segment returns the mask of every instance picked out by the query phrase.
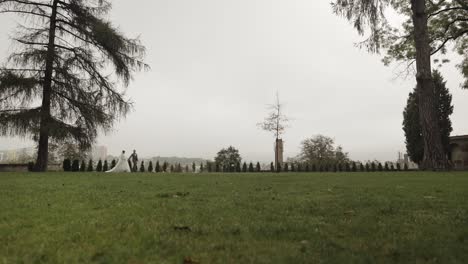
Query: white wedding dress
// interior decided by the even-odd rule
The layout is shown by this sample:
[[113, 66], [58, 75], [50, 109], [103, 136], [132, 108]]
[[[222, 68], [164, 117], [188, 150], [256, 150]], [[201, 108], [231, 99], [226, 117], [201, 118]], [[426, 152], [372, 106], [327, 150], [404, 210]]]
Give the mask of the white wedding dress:
[[112, 169], [108, 171], [105, 172], [107, 173], [116, 173], [131, 172], [127, 159], [124, 153], [123, 152], [120, 156], [118, 161], [115, 167]]

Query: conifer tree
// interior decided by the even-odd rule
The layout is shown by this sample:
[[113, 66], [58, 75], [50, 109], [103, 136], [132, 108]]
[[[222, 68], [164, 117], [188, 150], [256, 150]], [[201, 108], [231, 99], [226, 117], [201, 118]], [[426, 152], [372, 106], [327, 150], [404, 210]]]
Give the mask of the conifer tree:
[[298, 172], [302, 172], [303, 170], [302, 162], [301, 164], [300, 161], [297, 165], [297, 170]]
[[282, 171], [282, 167], [281, 163], [278, 163], [276, 168], [276, 172], [278, 173]]
[[167, 162], [165, 162], [167, 161], [163, 162], [162, 168], [162, 172], [168, 172], [169, 166]]
[[395, 168], [393, 164], [391, 164], [390, 170], [393, 171], [395, 171]]
[[[185, 167], [185, 172], [188, 173], [189, 171], [189, 167], [187, 164]], [[191, 171], [194, 172], [194, 170]]]
[[274, 164], [272, 161], [270, 165], [270, 170], [271, 172], [275, 172], [275, 169]]
[[333, 166], [333, 171], [336, 172], [338, 171], [338, 165], [335, 163]]
[[284, 172], [289, 172], [289, 167], [288, 163], [285, 163], [284, 168]]
[[247, 171], [247, 166], [246, 162], [243, 163], [242, 172], [246, 173]]
[[171, 173], [174, 172], [174, 168], [175, 169], [173, 165], [171, 163], [170, 167], [170, 171]]
[[408, 165], [406, 162], [404, 165], [404, 171], [408, 171], [409, 169]]
[[343, 171], [342, 164], [340, 163], [338, 163], [338, 171], [341, 172]]
[[154, 168], [153, 167], [153, 163], [154, 162], [150, 161], [148, 167], [148, 172], [153, 172]]
[[111, 168], [109, 169], [113, 169], [116, 165], [116, 161], [114, 158], [111, 163]]
[[401, 171], [401, 166], [399, 162], [398, 162], [396, 166], [397, 170], [397, 171]]
[[249, 165], [248, 171], [251, 173], [255, 172], [254, 171], [254, 167], [252, 162], [250, 162]]
[[96, 167], [96, 171], [98, 172], [102, 172], [102, 162], [103, 161], [99, 160]]
[[194, 161], [192, 164], [192, 172], [196, 172], [196, 165]]
[[220, 172], [220, 167], [218, 163], [215, 163], [215, 172]]
[[364, 166], [361, 162], [359, 166], [360, 167], [360, 169], [359, 167], [360, 172], [364, 172], [365, 170]]
[[389, 171], [390, 170], [388, 164], [388, 162], [385, 162], [384, 169], [385, 171]]
[[71, 171], [72, 163], [71, 165], [71, 160], [67, 158], [67, 159], [64, 160], [63, 165], [63, 169], [65, 172], [69, 172]]
[[365, 168], [366, 172], [370, 172], [371, 168], [370, 170], [369, 162], [368, 164], [367, 162]]
[[145, 168], [144, 161], [142, 161], [140, 167], [140, 172], [143, 172], [141, 173], [145, 172]]
[[[99, 130], [109, 131], [115, 121], [128, 113], [131, 103], [124, 98], [124, 94], [116, 88], [115, 84], [120, 83], [127, 87], [134, 71], [148, 67], [141, 61], [145, 51], [138, 39], [128, 39], [106, 18], [111, 7], [110, 1], [102, 0], [57, 0], [43, 1], [21, 0], [0, 0], [0, 13], [15, 13], [25, 17], [25, 24], [18, 26], [18, 31], [13, 40], [18, 43], [17, 49], [7, 60], [7, 66], [0, 68], [0, 98], [5, 98], [0, 106], [0, 135], [10, 135], [29, 136], [38, 142], [38, 151], [35, 171], [47, 171], [50, 141], [58, 142], [73, 141], [79, 144], [81, 149], [89, 149], [96, 138]], [[110, 75], [109, 69], [116, 74]]]
[[200, 165], [200, 171], [201, 173], [204, 172], [204, 165], [202, 162]]
[[84, 160], [81, 162], [80, 168], [80, 172], [85, 172], [86, 170], [86, 164]]
[[352, 169], [351, 167], [352, 172], [357, 172], [357, 166], [355, 162], [352, 163]]
[[383, 168], [381, 163], [379, 161], [378, 166], [378, 171], [383, 171]]
[[376, 166], [375, 162], [372, 162], [371, 165], [371, 171], [374, 172], [376, 171]]
[[257, 162], [256, 167], [256, 172], [261, 172], [261, 166], [259, 162]]
[[207, 162], [207, 170], [210, 174], [213, 170], [213, 166], [212, 162]]
[[74, 172], [78, 172], [79, 170], [79, 166], [80, 164], [79, 160], [73, 160], [72, 167], [72, 171]]
[[105, 172], [109, 170], [108, 167], [108, 162], [109, 161], [105, 160], [103, 166], [103, 172]]
[[91, 158], [88, 163], [87, 170], [88, 172], [92, 172], [94, 170], [93, 165], [94, 167], [93, 162]]
[[235, 171], [238, 173], [240, 173], [242, 171], [241, 168], [241, 163], [239, 162], [237, 162]]
[[155, 172], [157, 173], [160, 173], [161, 171], [161, 169], [160, 164], [158, 159], [156, 162], [155, 168]]
[[345, 164], [345, 168], [346, 172], [350, 172], [351, 170], [350, 165], [347, 161]]

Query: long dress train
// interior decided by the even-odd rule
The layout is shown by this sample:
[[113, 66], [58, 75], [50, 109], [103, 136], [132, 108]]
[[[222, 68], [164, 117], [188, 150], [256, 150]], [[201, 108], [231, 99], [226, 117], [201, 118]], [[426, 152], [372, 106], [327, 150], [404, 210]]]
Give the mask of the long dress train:
[[123, 152], [120, 156], [118, 161], [115, 167], [108, 171], [105, 172], [107, 173], [118, 173], [127, 172], [131, 172], [127, 159], [124, 153]]

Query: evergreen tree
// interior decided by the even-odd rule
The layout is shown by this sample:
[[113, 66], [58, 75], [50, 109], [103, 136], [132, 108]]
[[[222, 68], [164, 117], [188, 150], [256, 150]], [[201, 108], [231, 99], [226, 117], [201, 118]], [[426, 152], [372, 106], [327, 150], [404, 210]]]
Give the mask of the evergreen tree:
[[63, 169], [65, 172], [69, 172], [73, 169], [70, 168], [72, 167], [71, 160], [69, 159], [65, 159], [63, 163]]
[[158, 159], [156, 162], [155, 168], [155, 172], [157, 173], [160, 173], [161, 171], [161, 169], [160, 164]]
[[200, 171], [201, 173], [204, 172], [204, 166], [203, 161], [200, 165]]
[[397, 167], [397, 171], [401, 171], [401, 166], [399, 162], [398, 162], [396, 166]]
[[246, 162], [244, 162], [242, 168], [242, 172], [246, 173], [247, 171], [247, 166]]
[[210, 174], [213, 170], [212, 165], [213, 165], [212, 162], [207, 162], [207, 169]]
[[165, 162], [167, 161], [163, 162], [162, 168], [162, 172], [168, 172], [169, 166], [167, 162]]
[[276, 172], [278, 173], [282, 171], [282, 167], [281, 163], [278, 163], [277, 165]]
[[352, 172], [357, 172], [357, 166], [355, 162], [353, 162], [352, 165]]
[[173, 165], [171, 163], [170, 167], [170, 171], [171, 173], [174, 172], [174, 168], [175, 169]]
[[336, 172], [338, 171], [338, 165], [335, 163], [333, 166], [333, 171]]
[[271, 172], [275, 172], [275, 169], [274, 164], [272, 161], [270, 165], [270, 170]]
[[102, 165], [103, 167], [102, 162], [103, 161], [99, 160], [97, 165], [96, 168], [97, 173], [98, 172], [102, 172]]
[[215, 163], [215, 172], [220, 172], [220, 165], [217, 163]]
[[116, 165], [116, 161], [114, 158], [111, 163], [111, 169], [113, 169]]
[[370, 172], [370, 168], [369, 163], [366, 163], [366, 164], [365, 168], [366, 172]]
[[408, 165], [406, 162], [404, 165], [404, 171], [408, 171], [409, 169]]
[[144, 161], [142, 161], [140, 167], [140, 172], [143, 172], [141, 173], [145, 172], [145, 168]]
[[338, 171], [341, 172], [343, 171], [342, 164], [340, 163], [338, 163]]
[[378, 171], [381, 171], [379, 172], [383, 171], [383, 168], [381, 163], [379, 161], [378, 166]]
[[241, 167], [241, 163], [239, 162], [237, 162], [236, 167], [236, 172], [239, 173], [242, 171]]
[[371, 171], [374, 172], [376, 171], [376, 166], [374, 162], [372, 162], [371, 165]]
[[[324, 171], [323, 164], [320, 164], [319, 167], [319, 172], [323, 172]], [[306, 167], [306, 171], [308, 171], [308, 166], [309, 166], [307, 163]]]
[[72, 171], [74, 172], [78, 172], [80, 168], [79, 167], [80, 163], [79, 160], [73, 160], [72, 167]]
[[364, 172], [365, 170], [364, 166], [361, 162], [359, 166], [360, 167], [359, 171], [360, 169], [360, 172]]
[[138, 172], [137, 164], [135, 162], [133, 165], [132, 171], [134, 172]]
[[105, 172], [109, 170], [108, 167], [108, 162], [109, 161], [105, 160], [103, 166], [103, 171]]
[[391, 164], [390, 170], [393, 171], [395, 171], [395, 168], [393, 164]]
[[[68, 140], [76, 141], [82, 149], [89, 149], [96, 138], [99, 130], [109, 131], [113, 123], [129, 111], [131, 104], [116, 87], [117, 81], [127, 87], [134, 71], [147, 67], [141, 60], [146, 50], [137, 39], [126, 38], [107, 18], [111, 6], [110, 1], [102, 0], [97, 1], [83, 0], [13, 1], [0, 1], [0, 13], [16, 13], [25, 17], [25, 24], [18, 27], [19, 32], [14, 39], [18, 44], [17, 49], [8, 59], [8, 67], [0, 69], [0, 97], [2, 101], [0, 108], [0, 135], [15, 134], [22, 136], [30, 136], [37, 141], [38, 149], [36, 171], [46, 171], [48, 166], [49, 144], [51, 140], [61, 142]], [[114, 76], [108, 74], [109, 70], [115, 73]]]
[[148, 167], [148, 172], [153, 172], [153, 165], [152, 161], [150, 161]]
[[94, 167], [93, 162], [91, 158], [88, 163], [87, 170], [88, 172], [92, 172], [94, 170], [93, 165]]
[[[187, 164], [185, 167], [185, 172], [188, 173], [189, 171], [189, 167]], [[191, 171], [194, 172], [194, 170]]]
[[288, 163], [285, 163], [284, 168], [284, 172], [289, 172], [289, 167]]
[[[405, 133], [405, 140], [407, 152], [412, 161], [420, 165], [423, 160], [424, 154], [424, 142], [422, 134], [422, 130], [419, 113], [419, 101], [417, 93], [417, 88], [414, 88], [413, 92], [409, 94], [409, 95], [406, 107], [403, 113], [404, 118], [403, 125], [403, 129]], [[440, 72], [434, 70], [433, 74], [433, 78], [435, 86], [435, 91], [436, 99], [434, 103], [434, 108], [437, 113], [441, 139], [446, 156], [450, 151], [450, 145], [449, 138], [452, 131], [453, 131], [450, 116], [453, 112], [452, 97]]]
[[384, 170], [388, 172], [390, 170], [388, 164], [388, 162], [385, 162]]
[[345, 168], [346, 172], [350, 172], [351, 170], [350, 165], [347, 161], [345, 164]]
[[248, 171], [251, 173], [255, 172], [254, 171], [254, 167], [252, 162], [249, 163]]
[[261, 166], [259, 162], [257, 162], [256, 167], [256, 172], [261, 172]]
[[192, 164], [192, 172], [196, 172], [196, 165], [194, 161]]
[[86, 170], [86, 164], [84, 160], [81, 162], [80, 168], [80, 172], [85, 172]]

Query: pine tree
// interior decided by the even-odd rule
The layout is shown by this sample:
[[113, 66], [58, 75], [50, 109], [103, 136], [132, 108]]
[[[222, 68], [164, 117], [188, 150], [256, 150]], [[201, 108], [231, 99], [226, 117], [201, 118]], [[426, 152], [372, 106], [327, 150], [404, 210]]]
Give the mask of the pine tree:
[[365, 168], [366, 172], [370, 172], [370, 168], [369, 163], [366, 163], [366, 164]]
[[103, 161], [99, 160], [97, 165], [96, 168], [97, 173], [98, 172], [102, 172], [102, 165], [103, 167], [102, 162]]
[[[185, 172], [188, 173], [189, 171], [189, 167], [187, 164], [185, 167]], [[191, 171], [194, 172], [194, 170]]]
[[246, 162], [243, 163], [242, 172], [246, 173], [248, 169], [247, 170], [247, 166]]
[[346, 172], [350, 172], [351, 170], [350, 165], [347, 161], [345, 164], [345, 168]]
[[302, 172], [303, 170], [302, 163], [298, 163], [297, 166], [297, 172]]
[[359, 166], [360, 167], [359, 171], [360, 169], [360, 172], [364, 172], [365, 170], [364, 166], [361, 162]]
[[[324, 170], [323, 165], [321, 162], [319, 165], [319, 172], [323, 172]], [[308, 172], [308, 168], [309, 166], [307, 163], [306, 167], [306, 171]]]
[[409, 169], [408, 165], [406, 162], [404, 165], [404, 171], [408, 171]]
[[342, 164], [340, 163], [338, 163], [338, 172], [342, 172], [343, 171]]
[[251, 173], [255, 172], [254, 171], [254, 167], [252, 162], [249, 163], [248, 171]]
[[353, 162], [352, 165], [351, 169], [353, 173], [354, 172], [357, 172], [357, 166], [355, 162]]
[[204, 172], [204, 165], [202, 162], [200, 165], [200, 171], [201, 173]]
[[157, 173], [160, 173], [161, 171], [161, 169], [160, 164], [158, 159], [156, 162], [155, 168], [155, 172]]
[[196, 172], [196, 165], [194, 161], [192, 164], [192, 172]]
[[167, 162], [163, 162], [162, 168], [162, 172], [168, 172], [168, 168], [169, 166]]
[[241, 171], [241, 163], [239, 162], [237, 162], [235, 171], [238, 173], [242, 172]]
[[73, 169], [70, 168], [72, 167], [71, 160], [69, 159], [65, 159], [63, 163], [63, 169], [65, 172], [69, 172]]
[[275, 169], [274, 164], [272, 161], [270, 165], [270, 170], [271, 172], [275, 172]]
[[81, 162], [80, 168], [80, 172], [85, 172], [86, 170], [86, 164], [84, 160]]
[[285, 163], [284, 168], [284, 172], [289, 172], [289, 167], [288, 163]]
[[170, 167], [170, 171], [171, 173], [174, 172], [174, 167], [171, 163]]
[[381, 171], [379, 172], [383, 171], [383, 168], [381, 163], [379, 161], [378, 166], [378, 171]]
[[105, 172], [109, 170], [108, 167], [108, 162], [109, 161], [105, 160], [103, 166], [103, 171]]
[[215, 172], [220, 172], [220, 167], [218, 163], [215, 163]]
[[213, 170], [212, 165], [213, 165], [212, 162], [207, 162], [207, 169], [210, 174]]
[[395, 171], [395, 168], [393, 164], [391, 164], [390, 170], [393, 171]]
[[79, 170], [79, 166], [80, 164], [79, 160], [73, 160], [72, 167], [72, 171], [74, 172], [78, 172]]
[[390, 170], [387, 162], [385, 162], [384, 170], [388, 172]]
[[152, 161], [150, 161], [148, 167], [148, 172], [152, 173], [153, 171], [153, 165]]
[[[0, 90], [0, 98], [8, 97], [0, 107], [0, 135], [14, 134], [31, 137], [37, 139], [38, 151], [36, 166], [36, 171], [47, 171], [50, 141], [61, 142], [68, 140], [77, 142], [82, 149], [89, 149], [96, 138], [99, 130], [109, 131], [114, 122], [128, 113], [131, 103], [124, 98], [124, 94], [115, 88], [117, 81], [127, 87], [134, 71], [148, 67], [141, 61], [146, 49], [141, 45], [138, 39], [127, 38], [107, 19], [111, 1], [102, 0], [98, 1], [78, 0], [23, 1], [13, 0], [0, 2], [0, 13], [16, 13], [25, 17], [25, 24], [18, 27], [19, 31], [14, 40], [18, 42], [17, 51], [8, 58], [8, 68], [0, 68], [0, 82], [4, 88]], [[108, 74], [109, 70], [115, 73], [114, 76]]]
[[282, 167], [281, 163], [278, 163], [277, 165], [276, 172], [278, 173], [282, 171]]
[[256, 167], [256, 172], [261, 172], [261, 166], [259, 162], [257, 162]]
[[333, 166], [333, 171], [336, 172], [338, 171], [338, 165], [335, 163]]
[[397, 167], [397, 171], [401, 171], [401, 166], [399, 162], [398, 162], [396, 166]]
[[371, 165], [371, 171], [374, 172], [376, 171], [376, 166], [374, 162], [372, 162]]
[[141, 173], [145, 172], [145, 168], [144, 161], [142, 161], [140, 167], [140, 172], [143, 172]]
[[111, 163], [111, 169], [113, 169], [116, 165], [116, 161], [114, 158]]
[[93, 162], [91, 158], [88, 163], [87, 170], [88, 172], [92, 172], [94, 170], [93, 166]]

